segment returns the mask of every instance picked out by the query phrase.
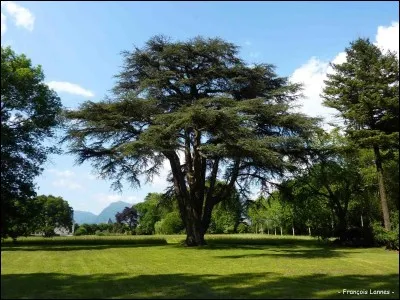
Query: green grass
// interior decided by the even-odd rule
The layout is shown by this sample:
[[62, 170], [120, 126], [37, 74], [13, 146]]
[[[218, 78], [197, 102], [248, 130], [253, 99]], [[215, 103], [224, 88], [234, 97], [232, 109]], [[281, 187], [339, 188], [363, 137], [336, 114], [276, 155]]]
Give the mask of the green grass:
[[[219, 235], [205, 237], [210, 245], [196, 248], [185, 248], [181, 244], [185, 236], [154, 236], [169, 243], [165, 245], [151, 244], [142, 244], [138, 240], [146, 241], [150, 237], [95, 237], [102, 240], [102, 244], [93, 245], [83, 244], [84, 240], [92, 241], [93, 238], [79, 237], [80, 244], [69, 244], [65, 240], [74, 238], [59, 238], [58, 244], [49, 244], [48, 240], [37, 238], [22, 239], [17, 247], [6, 242], [2, 244], [1, 259], [1, 298], [215, 298], [376, 298], [383, 299], [399, 297], [398, 252], [385, 250], [381, 248], [341, 248], [329, 246], [306, 237], [245, 235]], [[390, 290], [390, 295], [344, 295], [340, 293], [343, 289], [352, 290]], [[28, 244], [35, 239], [36, 245]]]
[[152, 244], [163, 245], [167, 244], [165, 237], [161, 236], [134, 236], [130, 235], [106, 236], [100, 236], [93, 235], [89, 236], [77, 236], [55, 237], [50, 238], [38, 237], [24, 237], [18, 238], [16, 243], [12, 243], [12, 239], [7, 239], [1, 243], [5, 246], [29, 246], [33, 245], [40, 246], [53, 246], [84, 245], [121, 245]]

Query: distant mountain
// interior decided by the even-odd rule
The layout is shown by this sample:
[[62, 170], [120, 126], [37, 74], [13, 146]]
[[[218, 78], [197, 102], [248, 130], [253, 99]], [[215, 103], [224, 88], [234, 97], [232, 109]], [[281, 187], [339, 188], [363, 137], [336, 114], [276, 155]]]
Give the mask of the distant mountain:
[[125, 207], [130, 207], [133, 205], [131, 204], [126, 202], [120, 201], [112, 203], [107, 207], [98, 215], [96, 219], [96, 223], [107, 223], [110, 218], [111, 218], [112, 222], [116, 222], [115, 217], [116, 213], [121, 212], [122, 212]]
[[75, 212], [74, 210], [74, 221], [79, 224], [88, 223], [86, 224], [91, 224], [96, 223], [97, 215], [93, 214], [94, 213], [84, 211], [80, 211], [76, 210]]
[[90, 224], [92, 224], [107, 223], [110, 218], [114, 223], [116, 221], [115, 218], [116, 213], [121, 212], [122, 212], [125, 207], [130, 207], [133, 205], [127, 202], [119, 201], [118, 202], [114, 202], [105, 208], [103, 210], [99, 215], [96, 215], [90, 212], [82, 211], [74, 211], [74, 219], [76, 223], [81, 224], [85, 223]]

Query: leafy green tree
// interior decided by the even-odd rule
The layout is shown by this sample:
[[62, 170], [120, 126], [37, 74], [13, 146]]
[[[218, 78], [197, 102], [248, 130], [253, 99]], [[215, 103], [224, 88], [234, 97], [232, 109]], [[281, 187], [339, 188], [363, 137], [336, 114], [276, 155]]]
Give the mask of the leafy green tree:
[[395, 53], [390, 52], [383, 54], [379, 48], [367, 39], [359, 39], [351, 43], [350, 47], [346, 48], [347, 61], [341, 64], [332, 64], [333, 73], [327, 75], [326, 86], [323, 91], [324, 105], [339, 110], [339, 116], [345, 120], [346, 130], [349, 135], [360, 147], [372, 149], [374, 152], [384, 224], [387, 231], [391, 229], [383, 166], [384, 157], [381, 151], [398, 151], [399, 143], [399, 62]]
[[61, 102], [58, 96], [43, 82], [44, 76], [41, 66], [33, 66], [30, 60], [24, 54], [18, 55], [9, 47], [1, 48], [1, 227], [1, 237], [9, 235], [12, 226], [14, 235], [17, 220], [29, 219], [30, 215], [22, 215], [29, 209], [23, 209], [24, 205], [36, 195], [34, 189], [34, 178], [40, 174], [42, 170], [41, 166], [45, 161], [48, 154], [56, 151], [55, 147], [44, 145], [44, 139], [54, 136], [54, 130], [60, 123], [59, 115], [61, 108]]
[[33, 233], [34, 233], [37, 227], [36, 220], [36, 216], [40, 214], [40, 208], [33, 200], [29, 201], [25, 201], [26, 200], [16, 200], [13, 202], [13, 206], [16, 212], [19, 212], [13, 216], [15, 217], [9, 219], [7, 225], [7, 236], [11, 237], [15, 243], [17, 237], [22, 236], [28, 236]]
[[[293, 169], [296, 159], [303, 155], [306, 139], [314, 127], [316, 120], [291, 111], [294, 102], [299, 96], [300, 86], [289, 83], [288, 79], [276, 76], [273, 65], [264, 64], [248, 67], [238, 56], [238, 47], [220, 39], [195, 38], [184, 42], [173, 42], [161, 36], [156, 36], [148, 41], [143, 48], [124, 53], [125, 61], [112, 97], [96, 103], [88, 101], [82, 104], [78, 110], [66, 112], [66, 117], [72, 121], [65, 139], [69, 144], [71, 152], [77, 154], [79, 164], [89, 160], [102, 176], [115, 180], [113, 187], [122, 188], [121, 180], [125, 178], [134, 186], [140, 185], [139, 176], [146, 176], [149, 181], [158, 173], [164, 160], [168, 160], [171, 168], [173, 188], [187, 236], [186, 245], [193, 246], [205, 244], [204, 235], [209, 226], [214, 206], [225, 199], [240, 185], [240, 192], [247, 195], [249, 183], [258, 183], [265, 188], [272, 177], [278, 177]], [[218, 180], [226, 183], [222, 189], [215, 188]]]
[[155, 224], [163, 218], [169, 213], [175, 210], [178, 211], [178, 208], [174, 204], [173, 199], [171, 199], [166, 195], [159, 193], [148, 193], [143, 202], [134, 205], [134, 206], [138, 213], [138, 225], [136, 229], [137, 234], [155, 234]]
[[[342, 238], [348, 227], [348, 212], [350, 203], [365, 197], [365, 186], [364, 179], [359, 169], [358, 156], [358, 149], [339, 134], [338, 130], [334, 130], [330, 133], [317, 133], [314, 142], [314, 154], [304, 170], [292, 181], [282, 185], [281, 190], [283, 194], [290, 191], [291, 195], [286, 195], [286, 199], [295, 199], [294, 203], [301, 201], [307, 201], [318, 202], [319, 199], [324, 202], [331, 212], [337, 217], [336, 232]], [[326, 211], [323, 205], [318, 205], [322, 211]], [[326, 234], [328, 233], [331, 226], [327, 226]]]
[[271, 225], [271, 220], [268, 219], [267, 214], [267, 203], [265, 198], [263, 197], [258, 197], [258, 198], [253, 201], [254, 200], [248, 200], [246, 204], [246, 208], [247, 212], [246, 214], [251, 223], [251, 226], [255, 233], [263, 232], [265, 228], [269, 229], [272, 224]]
[[[243, 219], [243, 205], [239, 194], [236, 189], [231, 193], [228, 199], [224, 199], [215, 206], [212, 213], [211, 218], [210, 224], [208, 230], [209, 233], [236, 233], [238, 225]], [[216, 182], [216, 189], [220, 189], [224, 188], [224, 182]], [[206, 181], [206, 188], [209, 188], [209, 183]]]
[[155, 233], [158, 234], [176, 234], [181, 233], [184, 229], [184, 225], [181, 219], [180, 215], [178, 211], [175, 211], [168, 213], [162, 220], [158, 221], [155, 225]]
[[44, 236], [49, 237], [55, 235], [54, 229], [58, 227], [62, 227], [71, 230], [73, 221], [73, 209], [69, 205], [67, 201], [60, 197], [56, 197], [51, 195], [45, 196], [46, 195], [41, 195], [36, 197], [34, 201], [38, 208], [40, 212], [39, 214], [35, 216], [36, 231], [42, 232]]
[[116, 221], [119, 224], [126, 224], [129, 228], [131, 232], [132, 233], [134, 229], [137, 225], [138, 214], [135, 208], [133, 207], [125, 207], [123, 211], [121, 212], [119, 212], [115, 215]]

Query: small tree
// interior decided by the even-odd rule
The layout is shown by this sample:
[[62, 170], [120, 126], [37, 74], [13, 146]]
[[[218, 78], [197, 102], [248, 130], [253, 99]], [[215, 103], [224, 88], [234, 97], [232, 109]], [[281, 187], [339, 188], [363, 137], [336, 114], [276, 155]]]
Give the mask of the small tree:
[[36, 198], [35, 201], [40, 212], [34, 219], [37, 225], [36, 230], [42, 232], [44, 236], [49, 237], [54, 235], [56, 233], [54, 231], [57, 227], [72, 230], [73, 216], [73, 209], [69, 206], [68, 202], [59, 197], [41, 195]]
[[134, 207], [128, 208], [130, 207], [125, 207], [123, 211], [118, 213], [115, 215], [116, 221], [119, 224], [126, 224], [129, 228], [131, 232], [132, 233], [137, 224], [138, 219], [138, 215], [136, 210]]

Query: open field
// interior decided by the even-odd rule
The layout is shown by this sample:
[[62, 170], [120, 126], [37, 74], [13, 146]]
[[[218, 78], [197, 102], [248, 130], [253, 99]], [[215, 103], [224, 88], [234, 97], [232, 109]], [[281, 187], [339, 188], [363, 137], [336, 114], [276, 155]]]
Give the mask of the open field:
[[[210, 245], [197, 248], [185, 248], [180, 243], [185, 236], [156, 236], [149, 239], [158, 239], [162, 242], [151, 241], [147, 244], [149, 237], [78, 237], [54, 238], [53, 242], [39, 238], [21, 239], [20, 245], [14, 246], [6, 242], [2, 244], [1, 259], [1, 298], [376, 298], [383, 299], [399, 297], [399, 253], [394, 251], [387, 251], [382, 248], [339, 248], [331, 247], [307, 237], [252, 235], [218, 235], [205, 237]], [[342, 295], [342, 289], [367, 291], [368, 295]], [[370, 289], [374, 291], [379, 290], [390, 290], [390, 295], [370, 295]], [[96, 244], [85, 244], [84, 240], [97, 240]]]

